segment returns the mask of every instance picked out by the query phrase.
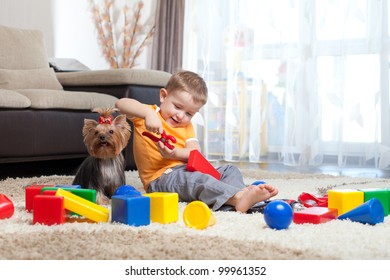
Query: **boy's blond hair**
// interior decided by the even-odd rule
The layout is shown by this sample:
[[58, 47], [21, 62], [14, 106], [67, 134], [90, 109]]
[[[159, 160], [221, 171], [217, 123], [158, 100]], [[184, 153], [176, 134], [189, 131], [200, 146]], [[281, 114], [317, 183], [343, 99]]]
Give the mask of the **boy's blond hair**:
[[165, 88], [168, 93], [173, 92], [180, 90], [181, 91], [185, 91], [192, 95], [194, 103], [201, 103], [202, 105], [206, 104], [208, 96], [208, 91], [207, 86], [205, 82], [202, 77], [195, 73], [190, 71], [186, 71], [182, 70], [172, 75], [167, 84]]

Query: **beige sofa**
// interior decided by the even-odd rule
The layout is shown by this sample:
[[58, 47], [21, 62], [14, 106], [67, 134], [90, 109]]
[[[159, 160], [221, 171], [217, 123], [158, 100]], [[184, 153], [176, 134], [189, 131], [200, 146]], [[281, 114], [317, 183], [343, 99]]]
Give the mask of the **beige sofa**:
[[[159, 89], [165, 85], [171, 75], [165, 72], [141, 69], [122, 69], [56, 73], [49, 65], [42, 32], [35, 30], [18, 29], [0, 25], [0, 125], [2, 132], [0, 139], [0, 164], [18, 162], [82, 158], [88, 156], [81, 134], [84, 118], [97, 118], [97, 114], [90, 111], [94, 108], [99, 107], [113, 106], [118, 98], [127, 97], [135, 98], [146, 103], [159, 104]], [[125, 151], [126, 169], [136, 169], [132, 153], [132, 139]]]

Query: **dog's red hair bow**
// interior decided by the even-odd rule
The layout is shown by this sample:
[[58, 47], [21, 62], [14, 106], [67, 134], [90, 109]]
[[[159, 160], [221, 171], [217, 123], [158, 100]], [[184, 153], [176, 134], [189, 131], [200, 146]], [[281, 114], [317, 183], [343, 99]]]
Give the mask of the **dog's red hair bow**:
[[101, 124], [112, 124], [112, 116], [106, 116], [108, 117], [100, 116], [99, 117], [98, 121], [100, 125]]

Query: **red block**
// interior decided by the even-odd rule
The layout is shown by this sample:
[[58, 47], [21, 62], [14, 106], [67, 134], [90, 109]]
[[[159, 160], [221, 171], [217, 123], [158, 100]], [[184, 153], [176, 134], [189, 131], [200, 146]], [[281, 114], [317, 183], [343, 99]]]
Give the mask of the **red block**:
[[33, 209], [33, 198], [37, 195], [41, 194], [41, 191], [43, 187], [50, 187], [55, 185], [30, 185], [26, 187], [25, 192], [25, 207], [26, 211], [31, 212]]
[[0, 194], [0, 219], [4, 219], [9, 218], [14, 214], [14, 205], [12, 201], [4, 194]]
[[293, 217], [293, 219], [294, 223], [299, 224], [307, 223], [314, 224], [324, 223], [337, 218], [338, 214], [338, 213], [337, 209], [330, 209], [326, 207], [311, 207], [300, 211], [294, 212]]
[[38, 223], [42, 224], [47, 225], [61, 224], [65, 223], [66, 218], [65, 213], [64, 202], [64, 198], [60, 196], [42, 195], [35, 195], [34, 200], [33, 223], [34, 224]]
[[44, 190], [42, 193], [42, 195], [55, 195], [57, 191], [58, 190]]
[[190, 156], [187, 163], [186, 168], [187, 170], [192, 172], [196, 171], [211, 175], [212, 176], [219, 180], [221, 176], [219, 172], [212, 166], [208, 160], [204, 158], [202, 154], [197, 150], [193, 150], [190, 152]]
[[[58, 190], [45, 190], [40, 194], [43, 195], [48, 195], [55, 196], [55, 195], [57, 191]], [[71, 216], [71, 211], [70, 211], [66, 209], [65, 210], [65, 214], [67, 218], [70, 214]]]

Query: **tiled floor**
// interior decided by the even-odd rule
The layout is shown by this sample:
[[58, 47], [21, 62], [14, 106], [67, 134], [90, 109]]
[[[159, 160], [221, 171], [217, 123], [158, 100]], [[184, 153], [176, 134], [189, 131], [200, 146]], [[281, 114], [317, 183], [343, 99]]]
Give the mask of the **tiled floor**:
[[[76, 173], [77, 168], [82, 161], [82, 159], [69, 159], [71, 160], [52, 161], [33, 163], [30, 162], [14, 164], [0, 164], [0, 179], [20, 177], [28, 177], [46, 175], [72, 175]], [[229, 164], [233, 164], [241, 168], [246, 168], [267, 170], [277, 172], [287, 172], [310, 173], [329, 174], [356, 177], [383, 178], [390, 178], [390, 170], [382, 170], [370, 168], [341, 168], [329, 166], [315, 167], [291, 167], [279, 164], [253, 163], [229, 162]], [[214, 165], [221, 165], [228, 162], [213, 162]]]

